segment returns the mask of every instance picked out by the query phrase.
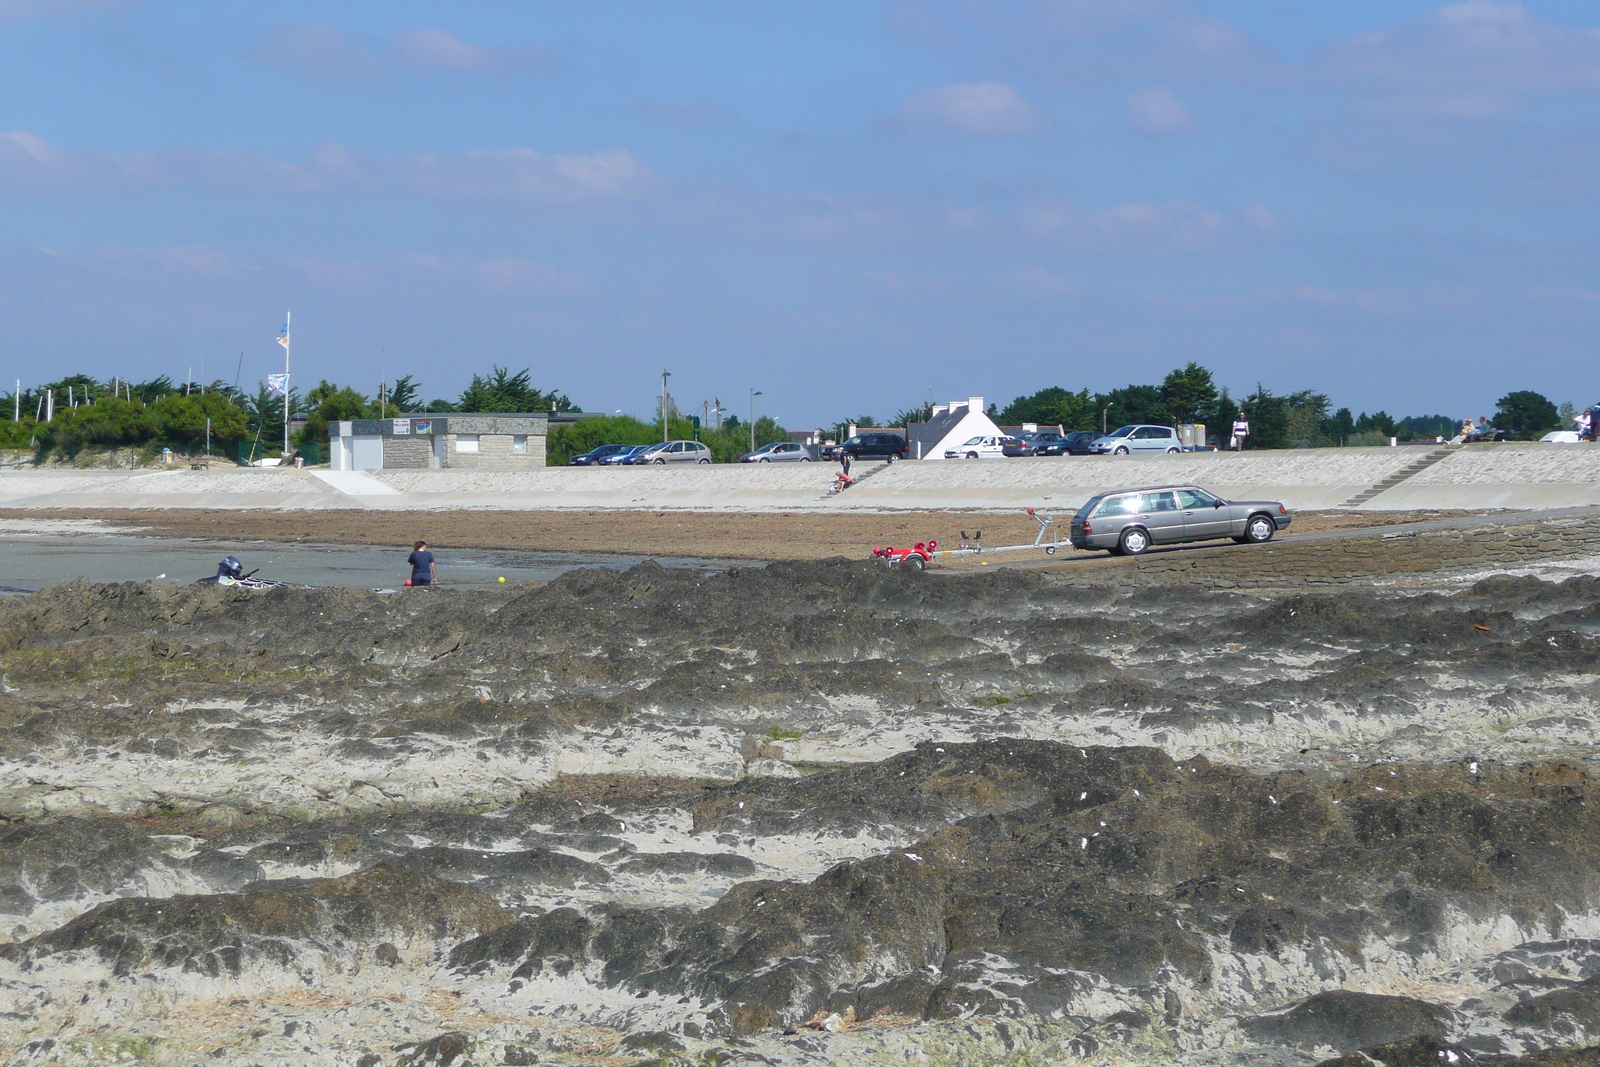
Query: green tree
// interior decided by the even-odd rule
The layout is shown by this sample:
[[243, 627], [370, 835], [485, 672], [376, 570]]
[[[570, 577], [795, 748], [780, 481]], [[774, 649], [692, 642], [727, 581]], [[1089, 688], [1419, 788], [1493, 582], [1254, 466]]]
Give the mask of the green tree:
[[1245, 447], [1252, 449], [1273, 449], [1286, 447], [1288, 440], [1289, 410], [1283, 398], [1275, 396], [1258, 382], [1256, 391], [1245, 399], [1240, 406], [1241, 412], [1250, 423], [1250, 433], [1245, 442]]
[[1307, 389], [1282, 397], [1287, 418], [1285, 433], [1288, 442], [1302, 442], [1311, 447], [1321, 447], [1330, 442], [1324, 426], [1331, 401], [1328, 396]]
[[925, 423], [931, 420], [934, 404], [930, 401], [918, 406], [901, 410], [894, 415], [890, 424], [902, 428], [915, 423]]
[[39, 434], [41, 441], [53, 448], [72, 451], [84, 445], [117, 445], [142, 443], [151, 437], [153, 429], [144, 404], [136, 399], [132, 401], [103, 395], [98, 401], [63, 410], [57, 409], [55, 419], [43, 427]]
[[375, 414], [376, 404], [370, 404], [365, 396], [351, 387], [335, 385], [323, 379], [306, 394], [306, 424], [295, 436], [295, 445], [302, 446], [309, 442], [330, 444], [330, 426], [334, 421], [360, 419]]
[[1395, 423], [1395, 436], [1404, 441], [1442, 437], [1447, 440], [1455, 436], [1459, 431], [1460, 421], [1450, 416], [1440, 415], [1409, 416]]
[[630, 416], [607, 416], [580, 419], [572, 423], [553, 426], [547, 439], [547, 466], [565, 466], [571, 458], [603, 444], [649, 444], [662, 440], [660, 425], [646, 423]]
[[512, 376], [506, 367], [494, 365], [489, 376], [474, 374], [470, 384], [455, 403], [454, 410], [466, 412], [497, 413], [534, 413], [548, 411], [572, 412], [581, 411], [565, 395], [554, 392], [544, 392], [531, 385], [530, 370], [526, 368]]
[[1561, 427], [1561, 421], [1555, 404], [1539, 393], [1527, 390], [1509, 392], [1497, 401], [1497, 409], [1493, 417], [1493, 425], [1507, 432], [1513, 440], [1533, 440], [1547, 432]]
[[161, 398], [148, 407], [148, 415], [153, 435], [161, 440], [185, 444], [191, 451], [204, 446], [207, 438], [207, 419], [210, 419], [210, 437], [213, 447], [227, 448], [244, 437], [246, 430], [246, 414], [223, 394], [194, 392], [188, 395], [173, 393]]
[[[1228, 389], [1224, 387], [1220, 391], [1218, 397], [1206, 418], [1208, 425], [1208, 436], [1213, 432], [1224, 443], [1231, 435], [1232, 425], [1240, 413], [1240, 408], [1232, 398]], [[1214, 425], [1214, 432], [1210, 427]]]
[[1129, 385], [1103, 394], [1096, 394], [1094, 398], [1095, 429], [1101, 428], [1102, 423], [1107, 430], [1114, 429], [1122, 425], [1139, 424], [1169, 425], [1177, 421], [1166, 407], [1160, 388], [1152, 385]]
[[1163, 381], [1161, 388], [1162, 402], [1174, 421], [1180, 423], [1199, 422], [1214, 406], [1219, 396], [1211, 372], [1192, 360], [1183, 367], [1171, 371]]

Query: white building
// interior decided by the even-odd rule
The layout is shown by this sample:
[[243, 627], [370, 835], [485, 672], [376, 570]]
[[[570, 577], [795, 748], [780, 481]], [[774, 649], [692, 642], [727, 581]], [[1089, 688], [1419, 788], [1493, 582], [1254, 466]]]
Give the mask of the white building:
[[926, 423], [912, 424], [906, 428], [911, 458], [942, 460], [946, 449], [953, 449], [975, 436], [996, 435], [1004, 437], [1004, 433], [984, 411], [984, 397], [974, 396], [967, 399], [934, 406], [932, 419]]

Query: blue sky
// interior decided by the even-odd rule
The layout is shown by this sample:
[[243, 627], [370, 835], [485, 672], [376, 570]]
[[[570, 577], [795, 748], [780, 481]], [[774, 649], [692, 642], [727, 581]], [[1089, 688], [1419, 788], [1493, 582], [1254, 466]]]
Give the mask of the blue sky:
[[1600, 8], [1575, 1], [1293, 4], [1266, 0], [871, 0], [749, 3], [295, 3], [0, 0], [0, 377], [34, 383], [80, 369], [101, 376], [233, 377], [241, 353], [247, 383], [273, 370], [283, 309], [294, 309], [297, 383], [326, 378], [374, 391], [381, 371], [415, 374], [428, 397], [455, 395], [474, 371], [505, 363], [590, 409], [649, 413], [664, 368], [684, 409], [716, 396], [737, 413], [760, 388], [760, 409], [794, 428], [978, 393], [1001, 402], [1048, 385], [1098, 389], [1153, 380], [1193, 358], [1235, 391], [1316, 389], [1355, 409], [1480, 416], [1512, 388], [1588, 404], [1600, 391]]

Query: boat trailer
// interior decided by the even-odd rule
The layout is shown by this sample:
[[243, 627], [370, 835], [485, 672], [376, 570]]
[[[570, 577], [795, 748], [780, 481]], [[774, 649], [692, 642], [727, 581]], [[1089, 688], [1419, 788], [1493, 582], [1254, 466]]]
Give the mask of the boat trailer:
[[1065, 542], [1061, 541], [1054, 517], [1042, 514], [1029, 507], [1025, 512], [1038, 523], [1039, 527], [1034, 541], [1028, 544], [983, 547], [981, 528], [970, 539], [964, 530], [960, 531], [961, 543], [952, 548], [938, 549], [938, 541], [918, 542], [910, 548], [874, 547], [873, 555], [891, 565], [903, 564], [918, 570], [924, 569], [936, 556], [969, 556], [992, 553], [1034, 550], [1041, 550], [1048, 556], [1053, 556]]

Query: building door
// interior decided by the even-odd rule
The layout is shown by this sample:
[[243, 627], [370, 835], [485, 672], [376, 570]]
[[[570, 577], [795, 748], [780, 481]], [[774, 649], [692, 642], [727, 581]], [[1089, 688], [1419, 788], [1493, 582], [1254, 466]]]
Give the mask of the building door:
[[382, 469], [382, 446], [383, 438], [378, 436], [352, 437], [352, 454], [353, 464], [351, 469], [360, 470], [375, 470]]

